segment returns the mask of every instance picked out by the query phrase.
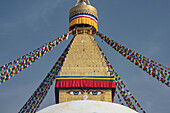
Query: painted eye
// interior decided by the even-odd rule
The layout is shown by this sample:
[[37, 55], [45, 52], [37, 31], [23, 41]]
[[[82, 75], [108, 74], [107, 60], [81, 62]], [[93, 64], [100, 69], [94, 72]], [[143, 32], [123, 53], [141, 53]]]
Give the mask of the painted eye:
[[80, 91], [70, 91], [66, 93], [69, 93], [67, 94], [73, 95], [77, 95], [84, 94]]
[[89, 91], [88, 94], [93, 95], [99, 95], [104, 93], [101, 91]]

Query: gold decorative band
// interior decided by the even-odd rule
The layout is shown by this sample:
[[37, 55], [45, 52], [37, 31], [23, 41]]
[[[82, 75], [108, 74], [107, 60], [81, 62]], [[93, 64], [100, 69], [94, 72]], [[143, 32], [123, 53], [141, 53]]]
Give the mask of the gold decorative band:
[[98, 24], [96, 23], [97, 22], [89, 18], [83, 17], [78, 17], [80, 18], [76, 18], [71, 21], [69, 25], [69, 30], [71, 30], [71, 27], [78, 24], [87, 24], [93, 26], [97, 31], [98, 29]]

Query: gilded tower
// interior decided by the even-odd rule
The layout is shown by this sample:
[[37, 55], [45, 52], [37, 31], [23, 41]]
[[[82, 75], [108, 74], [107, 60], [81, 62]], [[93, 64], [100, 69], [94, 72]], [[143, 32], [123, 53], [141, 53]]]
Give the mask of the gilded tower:
[[56, 86], [55, 91], [56, 99], [56, 103], [60, 103], [69, 101], [80, 100], [93, 100], [100, 101], [113, 102], [115, 89], [115, 84], [114, 80], [110, 75], [110, 73], [107, 66], [104, 58], [96, 42], [93, 37], [92, 28], [98, 30], [98, 17], [96, 8], [95, 8], [90, 4], [89, 0], [77, 0], [77, 2], [75, 6], [70, 10], [69, 21], [69, 30], [76, 28], [76, 32], [72, 35], [74, 35], [74, 39], [70, 47], [68, 54], [67, 54], [61, 70], [60, 74], [61, 75], [56, 78]]

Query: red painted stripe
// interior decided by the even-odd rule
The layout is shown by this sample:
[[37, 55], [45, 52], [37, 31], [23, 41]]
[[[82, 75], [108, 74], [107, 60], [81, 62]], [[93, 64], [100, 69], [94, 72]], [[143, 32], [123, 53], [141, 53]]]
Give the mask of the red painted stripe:
[[109, 81], [95, 80], [97, 81], [93, 80], [62, 80], [60, 81], [56, 81], [56, 83], [55, 87], [60, 88], [71, 88], [82, 87], [86, 87], [101, 88], [116, 88], [115, 81]]

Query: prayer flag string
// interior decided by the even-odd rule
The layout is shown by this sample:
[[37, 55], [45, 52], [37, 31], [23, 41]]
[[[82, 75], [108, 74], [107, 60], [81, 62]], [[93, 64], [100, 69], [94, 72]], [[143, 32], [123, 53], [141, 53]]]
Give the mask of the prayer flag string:
[[75, 29], [74, 29], [72, 30], [68, 33], [67, 32], [64, 36], [63, 34], [62, 36], [55, 39], [54, 40], [47, 43], [41, 46], [41, 47], [34, 50], [23, 56], [19, 58], [14, 60], [14, 61], [9, 62], [9, 63], [4, 65], [0, 67], [0, 71], [4, 71], [4, 70], [8, 69], [15, 64], [19, 63], [25, 59], [31, 56], [32, 56], [38, 52], [43, 48], [43, 50], [46, 46], [46, 50], [52, 49], [51, 48], [51, 47], [56, 45], [52, 45], [53, 42], [53, 44], [57, 43], [57, 46], [60, 42], [61, 41], [69, 36], [69, 34], [75, 31]]
[[50, 43], [45, 44], [39, 48], [28, 54], [23, 56], [24, 57], [20, 57], [20, 59], [16, 60], [15, 60], [11, 63], [5, 64], [7, 65], [1, 66], [4, 67], [0, 69], [5, 70], [1, 73], [0, 74], [0, 84], [4, 83], [5, 82], [11, 78], [15, 76], [14, 75], [18, 74], [19, 72], [28, 67], [43, 56], [50, 51], [55, 47], [62, 41], [68, 37], [69, 35], [75, 31], [75, 29], [74, 29], [69, 32], [54, 40], [49, 42]]
[[72, 43], [74, 38], [73, 38], [61, 56], [51, 70], [43, 81], [37, 89], [29, 99], [26, 103], [21, 109], [19, 112], [20, 113], [33, 113], [37, 111], [40, 105], [44, 99], [48, 92], [48, 91], [53, 83], [53, 82], [58, 74], [60, 70], [63, 65], [63, 63], [65, 59], [67, 53], [68, 53], [70, 46]]
[[117, 94], [118, 99], [122, 106], [123, 105], [125, 104], [123, 103], [122, 100], [119, 95], [117, 91], [115, 91], [116, 96]]
[[147, 72], [147, 73], [155, 78], [159, 81], [163, 83], [169, 87], [170, 87], [170, 75], [169, 68], [166, 67], [160, 64], [155, 62], [155, 61], [149, 59], [135, 52], [120, 44], [116, 42], [111, 39], [110, 39], [104, 35], [103, 35], [100, 33], [94, 30], [92, 31], [109, 45], [121, 54], [126, 58], [139, 67], [143, 70]]
[[[132, 94], [127, 88], [123, 82], [120, 77], [116, 72], [105, 55], [100, 47], [98, 45], [98, 47], [100, 50], [105, 60], [108, 67], [109, 71], [112, 77], [113, 76], [115, 79], [116, 85], [118, 89], [119, 90], [121, 95], [125, 101], [129, 108], [133, 109], [137, 111], [136, 107], [132, 104], [132, 102], [130, 98], [132, 98], [134, 102], [140, 109], [143, 113], [146, 113], [144, 109], [143, 109], [139, 103], [134, 97]], [[120, 102], [121, 102], [120, 96], [118, 95], [117, 95]], [[122, 102], [121, 104], [123, 104]]]

